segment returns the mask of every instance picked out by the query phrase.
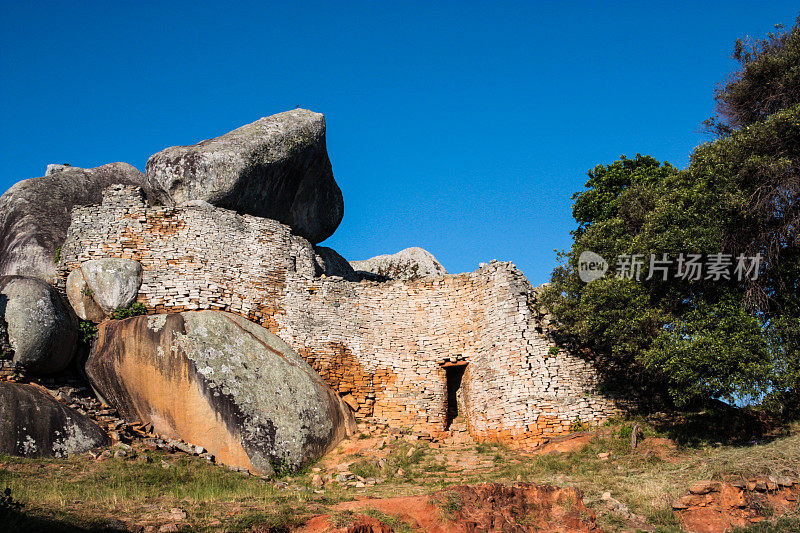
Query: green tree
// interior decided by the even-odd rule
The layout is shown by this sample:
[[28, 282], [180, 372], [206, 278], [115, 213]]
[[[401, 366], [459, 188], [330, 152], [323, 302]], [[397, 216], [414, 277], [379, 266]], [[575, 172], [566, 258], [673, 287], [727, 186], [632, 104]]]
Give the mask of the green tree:
[[[767, 397], [785, 405], [797, 403], [800, 387], [800, 249], [797, 235], [800, 213], [800, 21], [789, 33], [775, 33], [760, 41], [737, 41], [733, 55], [743, 66], [717, 90], [719, 138], [696, 148], [688, 168], [680, 171], [649, 156], [624, 157], [608, 165], [599, 165], [589, 172], [585, 190], [574, 195], [573, 216], [577, 222], [572, 248], [564, 253], [542, 298], [557, 320], [563, 337], [597, 354], [614, 370], [610, 374], [633, 385], [665, 391], [678, 403], [705, 398]], [[674, 267], [667, 279], [649, 275], [646, 263], [640, 280], [618, 279], [611, 274], [585, 285], [577, 272], [579, 255], [589, 249], [611, 261], [622, 254], [657, 255], [668, 254], [673, 260], [680, 254], [725, 254], [763, 257], [757, 279], [680, 279]]]

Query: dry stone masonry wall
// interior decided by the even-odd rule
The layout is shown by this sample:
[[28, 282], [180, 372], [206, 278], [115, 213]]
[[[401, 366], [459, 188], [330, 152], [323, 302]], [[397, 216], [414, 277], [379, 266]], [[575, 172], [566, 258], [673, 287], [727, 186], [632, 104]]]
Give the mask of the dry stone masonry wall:
[[440, 435], [450, 424], [448, 387], [460, 386], [463, 415], [472, 436], [532, 447], [547, 436], [567, 433], [574, 421], [599, 422], [616, 412], [612, 401], [596, 393], [596, 375], [589, 363], [562, 350], [554, 354], [531, 308], [535, 292], [514, 264], [494, 261], [471, 273], [407, 281], [347, 281], [342, 278], [319, 276], [313, 246], [281, 223], [201, 204], [179, 207], [147, 207], [138, 189], [128, 186], [109, 187], [102, 205], [74, 208], [68, 236], [61, 252], [60, 279], [88, 260], [112, 256], [138, 260], [143, 266], [143, 281], [138, 300], [154, 312], [173, 312], [197, 309], [219, 309], [237, 313], [270, 329], [300, 353], [334, 390], [338, 391], [361, 418], [369, 417], [390, 424]]

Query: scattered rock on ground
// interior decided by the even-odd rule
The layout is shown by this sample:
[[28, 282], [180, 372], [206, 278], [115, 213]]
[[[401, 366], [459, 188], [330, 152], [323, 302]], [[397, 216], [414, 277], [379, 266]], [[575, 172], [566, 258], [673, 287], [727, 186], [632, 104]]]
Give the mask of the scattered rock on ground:
[[355, 427], [352, 415], [335, 394], [297, 353], [269, 331], [236, 315], [211, 310], [135, 317], [122, 321], [109, 321], [100, 325], [98, 338], [87, 362], [87, 374], [94, 387], [126, 420], [152, 423], [155, 433], [182, 439], [205, 448], [221, 463], [263, 474], [271, 474], [274, 468], [296, 468], [320, 457]]
[[673, 507], [685, 531], [696, 533], [721, 533], [737, 528], [742, 528], [771, 516], [778, 516], [797, 508], [797, 503], [800, 496], [800, 484], [795, 480], [784, 480], [761, 479], [734, 484], [715, 481], [700, 481], [691, 486], [688, 493], [674, 502]]
[[34, 457], [65, 457], [70, 455], [83, 453], [95, 447], [110, 445], [109, 436], [87, 417], [61, 404], [42, 388], [34, 385], [0, 382], [0, 453], [19, 456]]
[[29, 372], [43, 374], [59, 372], [67, 367], [75, 352], [77, 340], [77, 321], [66, 303], [54, 288], [37, 278], [18, 276], [2, 276], [0, 280], [0, 322], [4, 322], [7, 338], [7, 344], [13, 352], [13, 363]]
[[430, 252], [418, 247], [411, 247], [390, 255], [380, 255], [363, 261], [351, 261], [350, 264], [356, 272], [364, 272], [390, 279], [397, 279], [408, 280], [446, 275], [447, 271]]
[[35, 277], [53, 284], [57, 278], [56, 263], [58, 247], [64, 242], [69, 225], [73, 206], [102, 203], [102, 190], [113, 184], [135, 185], [146, 188], [145, 175], [127, 163], [113, 163], [91, 169], [62, 166], [49, 168], [47, 176], [19, 181], [0, 197], [0, 275], [19, 275]]
[[147, 179], [155, 191], [156, 198], [166, 205], [178, 205], [191, 200], [204, 200], [216, 206], [235, 210], [241, 213], [273, 219], [288, 225], [298, 234], [316, 244], [333, 234], [345, 214], [342, 194], [334, 178], [326, 147], [324, 115], [302, 109], [296, 109], [258, 120], [219, 137], [203, 141], [195, 145], [170, 147], [150, 157], [146, 165]]

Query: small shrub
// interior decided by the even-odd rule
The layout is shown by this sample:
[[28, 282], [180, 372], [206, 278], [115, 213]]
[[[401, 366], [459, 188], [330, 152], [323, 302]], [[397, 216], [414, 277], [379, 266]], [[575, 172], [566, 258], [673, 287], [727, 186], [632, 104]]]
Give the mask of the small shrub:
[[90, 321], [81, 319], [78, 324], [78, 328], [80, 337], [80, 341], [84, 344], [90, 344], [98, 334], [98, 329], [96, 325]]
[[2, 496], [0, 496], [0, 517], [5, 517], [13, 511], [18, 511], [22, 508], [22, 504], [18, 501], [14, 500], [11, 489], [6, 487], [4, 491]]
[[62, 246], [60, 245], [56, 247], [54, 257], [54, 263], [56, 264], [60, 263], [61, 257]]
[[573, 432], [585, 431], [588, 430], [588, 424], [582, 421], [577, 417], [576, 417], [572, 423], [570, 429]]
[[118, 308], [113, 311], [111, 315], [111, 319], [120, 320], [136, 316], [144, 315], [148, 312], [145, 306], [139, 302], [135, 302], [130, 306], [126, 308]]
[[93, 290], [87, 286], [82, 289], [81, 292], [82, 295], [88, 297], [92, 297], [93, 295]]
[[553, 356], [558, 356], [560, 352], [560, 348], [556, 346], [551, 346], [548, 351], [548, 355]]

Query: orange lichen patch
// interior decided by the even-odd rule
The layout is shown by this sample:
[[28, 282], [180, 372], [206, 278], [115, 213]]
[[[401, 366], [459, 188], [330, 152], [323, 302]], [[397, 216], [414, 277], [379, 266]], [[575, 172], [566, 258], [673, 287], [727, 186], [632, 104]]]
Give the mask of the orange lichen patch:
[[240, 436], [231, 432], [217, 412], [208, 402], [197, 381], [190, 378], [190, 371], [187, 362], [169, 372], [141, 358], [126, 357], [119, 360], [116, 369], [128, 392], [138, 416], [138, 421], [152, 424], [156, 433], [194, 443], [201, 443], [220, 463], [250, 470], [254, 469], [253, 465], [241, 444]]

